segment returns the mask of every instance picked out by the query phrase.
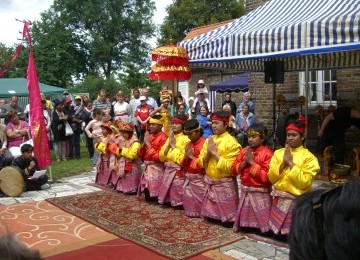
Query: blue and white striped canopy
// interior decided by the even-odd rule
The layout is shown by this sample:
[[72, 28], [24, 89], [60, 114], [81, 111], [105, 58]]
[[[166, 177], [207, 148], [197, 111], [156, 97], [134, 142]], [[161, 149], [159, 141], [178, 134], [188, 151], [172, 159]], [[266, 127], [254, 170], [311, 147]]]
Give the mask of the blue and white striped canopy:
[[188, 40], [178, 43], [188, 51], [191, 67], [206, 67], [226, 69], [234, 69], [258, 71], [263, 71], [263, 62], [267, 60], [285, 60], [285, 71], [303, 70], [305, 66], [304, 55], [308, 56], [310, 61], [309, 69], [318, 69], [360, 66], [360, 0], [270, 0], [265, 4], [243, 16], [221, 27]]

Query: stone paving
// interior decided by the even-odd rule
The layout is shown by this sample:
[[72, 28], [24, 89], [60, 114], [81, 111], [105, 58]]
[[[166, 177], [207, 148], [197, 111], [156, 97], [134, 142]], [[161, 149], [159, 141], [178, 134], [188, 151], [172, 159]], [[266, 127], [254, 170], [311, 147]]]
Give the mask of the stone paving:
[[[93, 186], [87, 185], [95, 182], [95, 173], [91, 172], [92, 173], [86, 173], [62, 179], [51, 184], [51, 188], [47, 190], [26, 192], [22, 193], [20, 197], [7, 197], [0, 193], [0, 205], [10, 205], [18, 203], [23, 203], [29, 201], [37, 201], [44, 200], [48, 198], [59, 197], [70, 195], [94, 192], [95, 191], [99, 191], [100, 189]], [[266, 260], [272, 259], [281, 260], [289, 259], [289, 250], [283, 247], [279, 247], [269, 243], [256, 241], [246, 236], [245, 239], [237, 242], [217, 249], [218, 252], [234, 259], [251, 260], [261, 259]], [[314, 188], [317, 188], [321, 186], [328, 186], [327, 182], [314, 181]]]

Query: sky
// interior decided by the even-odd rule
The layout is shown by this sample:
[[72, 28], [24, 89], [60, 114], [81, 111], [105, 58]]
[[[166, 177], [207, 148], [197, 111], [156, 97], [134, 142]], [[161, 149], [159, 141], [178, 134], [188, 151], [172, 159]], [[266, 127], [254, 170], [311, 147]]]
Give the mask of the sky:
[[[40, 19], [40, 13], [46, 10], [50, 7], [54, 0], [0, 0], [0, 41], [9, 47], [20, 42], [21, 34], [23, 27], [23, 23], [15, 20], [17, 19], [22, 20], [28, 20], [32, 21]], [[172, 0], [153, 0], [156, 5], [156, 9], [155, 14], [153, 18], [156, 25], [162, 24], [163, 19], [166, 15], [165, 8], [172, 3]], [[155, 47], [155, 43], [156, 39], [151, 39], [150, 43]]]

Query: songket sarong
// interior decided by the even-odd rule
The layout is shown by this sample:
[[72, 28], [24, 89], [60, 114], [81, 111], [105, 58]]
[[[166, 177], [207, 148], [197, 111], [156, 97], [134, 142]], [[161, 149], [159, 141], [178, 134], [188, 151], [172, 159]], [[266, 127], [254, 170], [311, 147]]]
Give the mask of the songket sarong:
[[294, 205], [293, 201], [297, 197], [289, 193], [280, 191], [273, 188], [273, 191], [271, 192], [272, 200], [272, 205], [270, 213], [269, 222], [269, 226], [272, 231], [276, 234], [280, 233], [284, 235], [289, 234], [291, 222], [291, 216]]
[[110, 175], [111, 170], [109, 166], [110, 160], [110, 155], [106, 154], [100, 154], [97, 161], [96, 168], [96, 176], [95, 183], [99, 184], [100, 185], [106, 185], [109, 183]]
[[183, 188], [185, 179], [181, 171], [181, 167], [175, 163], [169, 162], [164, 163], [165, 167], [164, 176], [161, 184], [159, 189], [158, 200], [158, 204], [162, 204], [170, 202], [173, 207], [177, 206], [181, 206], [183, 203]]
[[200, 217], [201, 209], [203, 202], [205, 194], [206, 188], [206, 184], [204, 180], [204, 174], [198, 174], [186, 173], [185, 176], [184, 190], [183, 201], [183, 205], [185, 213], [186, 216], [193, 217]]
[[238, 187], [237, 182], [235, 177], [231, 177], [218, 179], [212, 179], [205, 175], [204, 180], [206, 184], [206, 190], [200, 216], [203, 218], [207, 217], [210, 218], [220, 220], [223, 222], [234, 222], [239, 202]]
[[149, 191], [150, 197], [158, 197], [159, 191], [160, 186], [164, 175], [164, 167], [163, 163], [159, 162], [149, 161], [144, 161], [145, 167], [144, 171], [141, 177], [137, 194], [139, 196], [146, 189]]
[[246, 227], [259, 228], [263, 233], [269, 231], [269, 216], [271, 208], [271, 198], [269, 189], [267, 188], [248, 187], [243, 185], [240, 186], [241, 191], [239, 200], [239, 204], [234, 224], [233, 230], [236, 232], [239, 230], [239, 227]]
[[[142, 171], [141, 170], [141, 160], [137, 160], [132, 163], [132, 170], [130, 171], [126, 171], [124, 175], [123, 176], [119, 176], [115, 186], [114, 189], [117, 191], [122, 192], [126, 194], [129, 193], [133, 193], [137, 192], [139, 185]], [[119, 168], [123, 167], [120, 160], [119, 161]]]

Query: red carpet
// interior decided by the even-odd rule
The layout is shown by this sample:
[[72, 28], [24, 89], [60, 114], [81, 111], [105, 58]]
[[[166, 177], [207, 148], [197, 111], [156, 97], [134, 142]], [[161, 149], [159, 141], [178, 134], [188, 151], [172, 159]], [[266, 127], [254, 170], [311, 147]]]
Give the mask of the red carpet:
[[125, 195], [111, 191], [100, 191], [97, 192], [50, 199], [48, 201], [70, 213], [80, 217], [93, 224], [121, 237], [134, 242], [158, 253], [174, 259], [181, 259], [188, 258], [195, 255], [239, 240], [243, 238], [241, 234], [232, 232], [232, 229], [209, 223], [200, 219], [189, 218], [185, 216], [182, 210], [174, 210], [173, 208], [149, 203], [130, 195]]
[[[89, 260], [87, 259], [96, 260], [104, 260], [102, 259], [111, 260], [115, 260], [119, 259], [124, 260], [143, 259], [150, 260], [164, 260], [169, 258], [162, 256], [144, 248], [126, 240], [119, 238], [113, 240], [98, 244], [93, 245], [80, 249], [60, 254], [46, 258], [48, 260]], [[208, 260], [212, 258], [210, 258], [200, 255], [199, 256], [191, 257], [190, 260]]]
[[4, 234], [9, 231], [15, 234], [17, 238], [29, 247], [40, 251], [42, 257], [56, 254], [71, 250], [78, 249], [92, 244], [96, 244], [117, 238], [116, 236], [105, 231], [79, 218], [64, 211], [45, 201], [33, 202], [20, 203], [8, 206], [0, 205], [0, 235]]

